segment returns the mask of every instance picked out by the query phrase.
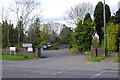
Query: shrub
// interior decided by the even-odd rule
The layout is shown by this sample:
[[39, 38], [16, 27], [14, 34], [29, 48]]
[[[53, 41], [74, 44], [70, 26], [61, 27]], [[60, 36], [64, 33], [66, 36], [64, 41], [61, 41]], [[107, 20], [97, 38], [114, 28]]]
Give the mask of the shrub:
[[92, 42], [92, 47], [94, 48], [98, 48], [99, 46], [99, 42], [95, 39], [93, 39]]
[[28, 58], [28, 56], [24, 56], [24, 58]]
[[120, 50], [119, 49], [119, 45], [118, 47], [119, 42], [118, 38], [119, 38], [118, 34], [119, 36], [119, 32], [120, 26], [118, 25], [114, 25], [112, 22], [111, 25], [110, 23], [108, 27], [107, 25], [107, 44], [109, 52], [110, 51], [114, 51], [112, 52]]
[[42, 41], [40, 44], [41, 48], [45, 45], [47, 45], [47, 42], [46, 41]]

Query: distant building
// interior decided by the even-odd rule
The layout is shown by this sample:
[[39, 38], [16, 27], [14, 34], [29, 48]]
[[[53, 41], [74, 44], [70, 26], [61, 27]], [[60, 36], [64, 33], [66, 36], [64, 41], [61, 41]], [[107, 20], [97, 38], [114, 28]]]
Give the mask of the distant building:
[[118, 9], [120, 9], [120, 0], [118, 3]]

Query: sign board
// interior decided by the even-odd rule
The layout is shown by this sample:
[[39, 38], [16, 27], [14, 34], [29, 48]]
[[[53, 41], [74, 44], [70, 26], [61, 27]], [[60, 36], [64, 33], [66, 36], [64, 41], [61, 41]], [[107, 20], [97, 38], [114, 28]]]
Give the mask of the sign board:
[[32, 47], [32, 44], [30, 43], [25, 43], [27, 44], [23, 44], [23, 47]]
[[16, 53], [16, 47], [10, 47], [10, 55], [13, 50], [15, 55]]
[[30, 46], [28, 49], [28, 52], [32, 52], [33, 50], [32, 46], [31, 48]]
[[16, 51], [16, 47], [10, 47], [10, 51]]
[[48, 47], [51, 47], [51, 45], [48, 45]]

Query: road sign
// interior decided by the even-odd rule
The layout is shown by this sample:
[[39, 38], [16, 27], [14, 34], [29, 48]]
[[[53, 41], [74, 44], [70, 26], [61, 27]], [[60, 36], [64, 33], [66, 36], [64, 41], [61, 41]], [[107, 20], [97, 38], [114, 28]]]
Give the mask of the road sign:
[[10, 47], [10, 51], [16, 51], [16, 47]]
[[28, 49], [29, 52], [32, 52], [33, 50], [32, 46], [31, 48], [30, 46]]
[[25, 43], [27, 44], [23, 44], [23, 47], [32, 47], [32, 44], [30, 43]]
[[16, 47], [10, 47], [10, 55], [13, 50], [15, 55], [16, 53]]

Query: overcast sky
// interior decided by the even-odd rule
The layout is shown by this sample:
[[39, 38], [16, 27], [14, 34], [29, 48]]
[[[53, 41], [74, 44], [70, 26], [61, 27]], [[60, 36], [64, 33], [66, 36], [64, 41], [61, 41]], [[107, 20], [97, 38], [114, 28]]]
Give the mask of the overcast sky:
[[[88, 2], [90, 2], [95, 7], [98, 2], [101, 1], [103, 2], [103, 0], [37, 0], [35, 1], [40, 1], [41, 3], [41, 8], [43, 9], [42, 13], [43, 17], [43, 21], [46, 22], [53, 21], [64, 22], [64, 20], [65, 12], [71, 8], [71, 6], [73, 6], [79, 3]], [[118, 9], [118, 3], [120, 0], [106, 0], [106, 5], [107, 3], [110, 7], [112, 13], [115, 13]], [[10, 2], [13, 2], [10, 0], [1, 0], [0, 4], [1, 8], [3, 7], [7, 9]]]

